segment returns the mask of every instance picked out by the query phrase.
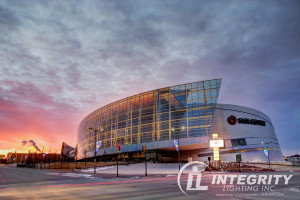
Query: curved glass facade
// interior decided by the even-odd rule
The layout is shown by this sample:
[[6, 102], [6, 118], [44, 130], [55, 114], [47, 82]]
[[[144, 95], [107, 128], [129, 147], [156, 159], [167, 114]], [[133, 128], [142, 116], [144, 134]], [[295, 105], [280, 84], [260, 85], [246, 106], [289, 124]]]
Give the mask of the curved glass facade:
[[209, 135], [212, 121], [221, 83], [221, 79], [210, 80], [191, 83], [168, 87], [138, 94], [112, 103], [96, 110], [83, 119], [79, 125], [77, 138], [78, 148], [78, 159], [83, 158], [87, 152], [93, 152], [95, 147], [95, 132], [89, 128], [97, 129], [96, 141], [101, 141], [101, 145], [100, 149], [105, 150], [117, 147], [117, 145], [126, 146], [143, 143], [149, 143], [153, 142], [183, 138], [200, 137]]

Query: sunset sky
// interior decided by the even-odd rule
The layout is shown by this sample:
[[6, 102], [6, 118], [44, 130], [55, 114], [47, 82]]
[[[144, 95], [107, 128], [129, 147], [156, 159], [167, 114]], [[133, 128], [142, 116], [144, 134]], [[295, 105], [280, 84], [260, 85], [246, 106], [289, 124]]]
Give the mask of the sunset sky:
[[50, 152], [60, 151], [62, 141], [75, 146], [77, 129], [80, 122], [85, 116], [96, 109], [119, 99], [153, 89], [190, 82], [218, 78], [223, 79], [218, 102], [241, 105], [257, 109], [267, 114], [272, 121], [284, 155], [300, 152], [300, 1], [198, 1], [167, 0], [161, 1], [136, 0], [104, 1], [25, 1], [0, 0], [0, 154], [10, 151], [28, 151], [30, 144], [22, 145], [22, 141], [34, 140], [36, 144]]

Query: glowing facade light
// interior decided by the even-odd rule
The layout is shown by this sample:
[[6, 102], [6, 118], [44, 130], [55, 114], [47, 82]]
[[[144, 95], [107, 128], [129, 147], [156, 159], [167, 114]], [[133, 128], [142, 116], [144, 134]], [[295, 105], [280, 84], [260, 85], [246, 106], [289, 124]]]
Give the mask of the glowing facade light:
[[264, 154], [268, 157], [269, 157], [269, 153], [267, 149], [264, 149]]
[[210, 140], [210, 147], [224, 147], [224, 140]]
[[220, 147], [224, 147], [224, 141], [218, 138], [218, 134], [212, 134], [213, 140], [210, 140], [210, 147], [214, 147], [213, 148], [214, 161], [219, 161], [220, 159], [219, 153], [219, 149]]
[[174, 140], [174, 145], [176, 149], [176, 151], [180, 151], [179, 150], [178, 140]]
[[103, 142], [100, 141], [96, 142], [96, 152], [98, 152], [99, 151], [102, 144], [102, 143]]
[[214, 147], [213, 149], [214, 159], [215, 161], [219, 161], [220, 160], [219, 153], [219, 148], [218, 147]]

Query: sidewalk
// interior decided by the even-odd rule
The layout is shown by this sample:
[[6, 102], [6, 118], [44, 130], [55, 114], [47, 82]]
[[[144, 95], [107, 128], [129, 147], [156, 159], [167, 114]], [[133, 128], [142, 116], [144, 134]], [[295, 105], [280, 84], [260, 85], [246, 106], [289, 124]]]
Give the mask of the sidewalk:
[[[152, 177], [155, 176], [160, 176], [173, 177], [177, 176], [179, 171], [179, 167], [177, 163], [157, 163], [147, 162], [147, 174]], [[139, 164], [119, 165], [118, 169], [119, 173], [119, 177], [129, 178], [130, 177], [141, 177], [145, 176], [145, 163], [137, 163]], [[96, 168], [96, 173], [95, 175], [94, 172], [94, 168], [92, 167], [88, 169], [83, 169], [79, 171], [80, 173], [93, 174], [93, 176], [106, 178], [115, 177], [117, 173], [117, 166], [115, 165], [113, 166], [107, 166]], [[282, 171], [299, 172], [300, 170], [300, 169], [291, 169], [275, 170], [266, 171], [268, 170], [260, 171], [246, 171], [242, 169], [242, 172], [231, 172], [224, 170], [226, 171], [212, 171], [212, 173], [244, 173], [267, 172], [278, 172]], [[181, 164], [181, 169], [184, 165], [185, 164]], [[208, 171], [204, 172], [207, 173], [211, 173]]]
[[[154, 175], [158, 174], [163, 175], [177, 175], [179, 170], [179, 168], [178, 164], [171, 163], [171, 164], [147, 162], [147, 174], [150, 175]], [[145, 174], [145, 163], [137, 163], [139, 164], [119, 165], [119, 174], [131, 175], [139, 175], [144, 176]], [[117, 168], [117, 166], [108, 166], [106, 167], [97, 168], [96, 170], [97, 174], [116, 174]], [[90, 169], [85, 169], [81, 170], [81, 172], [88, 173], [94, 173], [94, 168], [91, 167]], [[180, 165], [183, 166], [183, 165], [184, 164]]]

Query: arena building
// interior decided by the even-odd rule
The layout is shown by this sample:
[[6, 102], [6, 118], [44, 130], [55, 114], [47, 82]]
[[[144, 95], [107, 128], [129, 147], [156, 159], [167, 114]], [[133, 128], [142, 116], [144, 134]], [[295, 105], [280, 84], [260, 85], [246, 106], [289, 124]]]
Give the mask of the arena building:
[[213, 149], [209, 146], [214, 134], [218, 133], [218, 139], [222, 140], [223, 146], [219, 148], [220, 161], [236, 161], [237, 155], [244, 161], [281, 161], [283, 158], [273, 126], [268, 116], [257, 110], [241, 106], [224, 104], [217, 104], [218, 95], [221, 84], [221, 79], [214, 79], [168, 87], [138, 94], [112, 103], [96, 110], [84, 118], [79, 125], [77, 137], [78, 148], [77, 159], [92, 158], [96, 154], [98, 159], [113, 159], [118, 158], [131, 160], [143, 158], [142, 150], [145, 146], [147, 159], [155, 160], [161, 162], [176, 162], [180, 159], [182, 163], [193, 160], [205, 161], [210, 158], [214, 161]]

